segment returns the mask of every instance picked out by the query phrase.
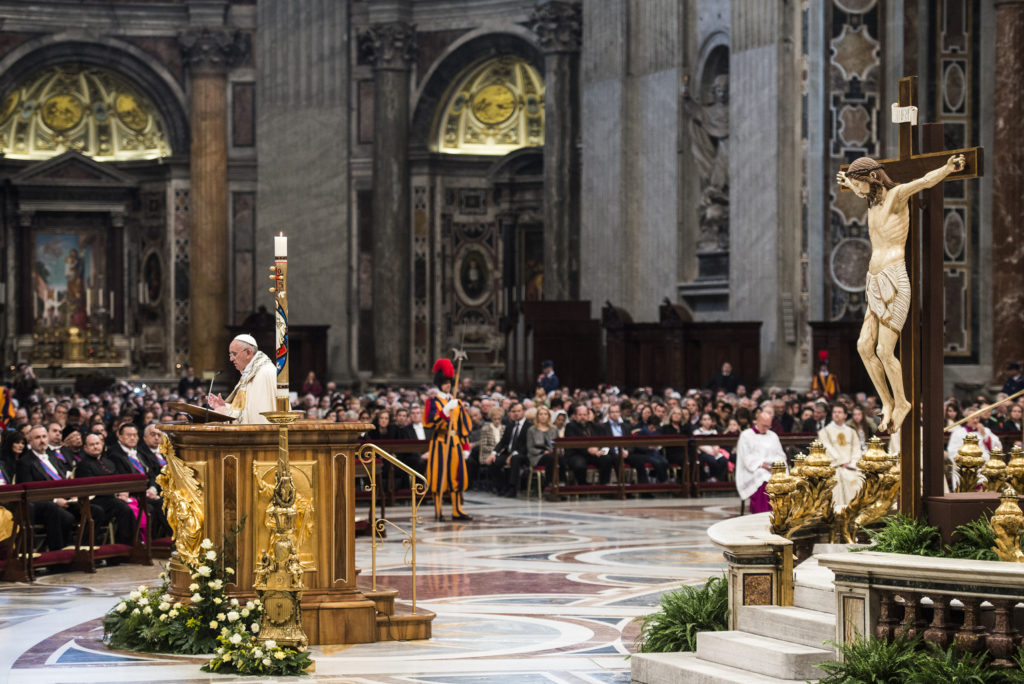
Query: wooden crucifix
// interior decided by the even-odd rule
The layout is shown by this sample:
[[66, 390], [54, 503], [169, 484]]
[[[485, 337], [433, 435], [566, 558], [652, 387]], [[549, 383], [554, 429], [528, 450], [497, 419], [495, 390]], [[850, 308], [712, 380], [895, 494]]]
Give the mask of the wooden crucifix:
[[[981, 177], [983, 164], [982, 148], [943, 150], [943, 125], [922, 124], [922, 153], [917, 150], [917, 77], [906, 77], [899, 80], [899, 102], [893, 106], [893, 121], [899, 125], [899, 157], [865, 164], [858, 161], [842, 167], [839, 178], [844, 190], [855, 189], [870, 199], [869, 224], [873, 252], [866, 291], [867, 311], [858, 347], [885, 405], [886, 378], [878, 371], [901, 367], [906, 400], [903, 410], [890, 399], [883, 421], [892, 416], [888, 429], [900, 432], [902, 482], [899, 508], [906, 516], [920, 517], [922, 476], [925, 496], [940, 496], [943, 492], [944, 454], [942, 436], [944, 282], [943, 275], [943, 180]], [[913, 187], [928, 188], [920, 205], [907, 197], [909, 224], [905, 245], [890, 243], [888, 250], [904, 250], [906, 275], [894, 263], [875, 271], [876, 259], [884, 264], [885, 239], [891, 242], [899, 221], [883, 215], [886, 208], [874, 203], [874, 195], [863, 194], [868, 176], [873, 183], [886, 175], [895, 185], [884, 185], [895, 197]], [[869, 358], [896, 334], [899, 341], [899, 361], [893, 366]], [[900, 295], [903, 289], [910, 293], [909, 303]], [[898, 395], [893, 376], [887, 378]], [[920, 218], [919, 208], [924, 208], [924, 220]], [[902, 278], [910, 280], [904, 289]]]

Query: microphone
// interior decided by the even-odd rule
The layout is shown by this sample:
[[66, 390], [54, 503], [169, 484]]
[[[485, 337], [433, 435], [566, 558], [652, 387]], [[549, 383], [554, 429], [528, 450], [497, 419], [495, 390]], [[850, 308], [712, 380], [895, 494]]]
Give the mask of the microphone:
[[208, 396], [212, 394], [212, 390], [214, 382], [216, 378], [221, 372], [219, 370], [215, 372], [211, 378], [208, 392]]

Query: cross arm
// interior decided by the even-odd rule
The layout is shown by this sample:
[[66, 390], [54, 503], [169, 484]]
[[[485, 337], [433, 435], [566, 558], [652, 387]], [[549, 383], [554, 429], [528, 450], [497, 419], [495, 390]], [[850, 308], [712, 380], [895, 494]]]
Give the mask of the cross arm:
[[[890, 178], [897, 183], [903, 183], [921, 178], [930, 172], [942, 167], [952, 155], [964, 154], [965, 164], [962, 170], [949, 174], [944, 180], [949, 181], [983, 176], [984, 161], [983, 156], [983, 148], [973, 147], [915, 155], [907, 159], [887, 159], [879, 161]], [[846, 164], [840, 167], [844, 173], [850, 165]], [[844, 185], [841, 191], [850, 191]]]

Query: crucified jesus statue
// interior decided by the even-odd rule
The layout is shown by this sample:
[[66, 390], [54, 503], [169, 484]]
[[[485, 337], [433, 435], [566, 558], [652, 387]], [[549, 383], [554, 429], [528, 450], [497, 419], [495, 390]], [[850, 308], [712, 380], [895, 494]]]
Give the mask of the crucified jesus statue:
[[953, 155], [944, 165], [915, 180], [900, 184], [893, 182], [878, 162], [868, 157], [857, 158], [845, 172], [838, 172], [837, 181], [841, 187], [846, 187], [869, 202], [868, 224], [872, 253], [867, 273], [865, 293], [867, 308], [857, 347], [859, 353], [882, 403], [882, 412], [878, 429], [891, 433], [899, 429], [911, 408], [904, 389], [901, 364], [893, 352], [910, 309], [911, 287], [905, 264], [905, 249], [910, 223], [909, 201], [916, 193], [934, 186], [952, 173], [962, 170], [965, 164], [964, 155]]

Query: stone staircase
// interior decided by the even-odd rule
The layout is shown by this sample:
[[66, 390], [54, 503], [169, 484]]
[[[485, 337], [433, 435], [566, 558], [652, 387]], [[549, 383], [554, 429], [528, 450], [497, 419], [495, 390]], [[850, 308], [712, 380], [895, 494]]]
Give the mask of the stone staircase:
[[664, 684], [684, 682], [691, 684], [772, 684], [819, 679], [823, 674], [816, 664], [834, 659], [834, 650], [826, 642], [835, 639], [835, 602], [831, 571], [820, 567], [812, 557], [800, 565], [795, 573], [794, 606], [742, 606], [737, 616], [737, 630], [698, 633], [696, 653], [635, 654], [631, 659], [632, 680], [641, 684]]

